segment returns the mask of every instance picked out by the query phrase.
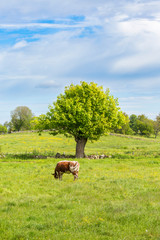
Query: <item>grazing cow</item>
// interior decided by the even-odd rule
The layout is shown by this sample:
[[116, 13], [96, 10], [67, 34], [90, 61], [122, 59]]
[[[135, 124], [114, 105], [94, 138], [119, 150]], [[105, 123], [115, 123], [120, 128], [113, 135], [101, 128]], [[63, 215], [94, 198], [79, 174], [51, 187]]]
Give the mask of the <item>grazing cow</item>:
[[64, 173], [68, 173], [68, 174], [72, 173], [74, 176], [74, 180], [78, 178], [79, 167], [80, 167], [78, 162], [76, 161], [69, 161], [66, 160], [58, 162], [55, 169], [55, 173], [53, 174], [56, 179], [62, 180], [62, 176]]

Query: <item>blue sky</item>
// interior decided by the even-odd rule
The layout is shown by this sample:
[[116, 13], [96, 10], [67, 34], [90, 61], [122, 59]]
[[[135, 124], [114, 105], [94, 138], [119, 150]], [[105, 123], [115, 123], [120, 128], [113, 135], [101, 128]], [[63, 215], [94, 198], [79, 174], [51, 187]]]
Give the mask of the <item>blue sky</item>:
[[81, 81], [85, 81], [89, 82], [93, 81], [105, 88], [109, 88], [112, 95], [119, 99], [119, 104], [122, 110], [129, 115], [134, 114], [138, 115], [144, 114], [153, 120], [160, 112], [160, 0], [123, 0], [119, 1], [111, 0], [64, 0], [8, 0], [0, 2], [0, 111], [0, 124], [10, 120], [10, 113], [18, 106], [28, 106], [36, 116], [47, 112], [49, 104], [56, 100], [57, 95], [63, 92], [65, 86], [72, 83], [77, 84]]

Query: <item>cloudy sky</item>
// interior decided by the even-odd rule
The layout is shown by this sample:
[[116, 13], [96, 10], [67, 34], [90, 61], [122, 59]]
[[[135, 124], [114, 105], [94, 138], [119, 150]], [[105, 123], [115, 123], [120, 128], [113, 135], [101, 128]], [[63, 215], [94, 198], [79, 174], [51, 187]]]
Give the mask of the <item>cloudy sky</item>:
[[49, 104], [56, 100], [57, 95], [63, 92], [65, 86], [72, 83], [77, 84], [81, 81], [85, 81], [89, 82], [93, 81], [105, 88], [109, 88], [111, 93], [114, 97], [118, 97], [121, 109], [129, 115], [133, 113], [137, 115], [144, 114], [150, 118], [154, 119], [160, 112], [160, 0], [80, 0], [7, 0], [0, 2], [0, 124], [10, 120], [10, 112], [18, 106], [28, 106], [36, 116], [47, 112]]

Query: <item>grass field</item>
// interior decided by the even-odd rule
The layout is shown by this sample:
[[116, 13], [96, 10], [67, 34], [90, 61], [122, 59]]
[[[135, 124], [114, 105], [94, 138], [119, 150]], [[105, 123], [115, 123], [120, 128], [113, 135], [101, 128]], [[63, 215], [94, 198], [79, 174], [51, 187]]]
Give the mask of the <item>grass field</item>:
[[[54, 156], [57, 152], [68, 154], [75, 155], [75, 146], [76, 146], [74, 138], [65, 138], [63, 135], [53, 136], [45, 132], [40, 136], [36, 133], [16, 133], [8, 135], [0, 135], [0, 151], [13, 157], [16, 155], [32, 155], [32, 153], [36, 154], [40, 154], [48, 156]], [[160, 138], [155, 139], [153, 138], [141, 138], [137, 139], [136, 137], [128, 138], [113, 136], [108, 135], [108, 136], [101, 137], [99, 141], [92, 142], [88, 141], [86, 145], [85, 152], [87, 154], [103, 154], [110, 155], [115, 158], [126, 158], [145, 157], [149, 157], [160, 158]]]
[[54, 158], [40, 159], [25, 159], [20, 157], [35, 152], [41, 154], [49, 155], [57, 152], [69, 154], [74, 154], [75, 146], [73, 139], [66, 139], [62, 136], [53, 137], [46, 133], [39, 136], [35, 133], [26, 133], [22, 134], [0, 135], [0, 143], [1, 151], [7, 156], [0, 159], [0, 239], [12, 240], [49, 239], [57, 240], [88, 239], [139, 240], [147, 239], [160, 240], [160, 146], [159, 139], [130, 139], [112, 136], [103, 137], [97, 142], [92, 143], [88, 142], [86, 148], [86, 154], [109, 154], [113, 157], [104, 159], [79, 159], [80, 165], [79, 180], [74, 182], [72, 175], [64, 175], [61, 182], [55, 180], [51, 174], [58, 160]]

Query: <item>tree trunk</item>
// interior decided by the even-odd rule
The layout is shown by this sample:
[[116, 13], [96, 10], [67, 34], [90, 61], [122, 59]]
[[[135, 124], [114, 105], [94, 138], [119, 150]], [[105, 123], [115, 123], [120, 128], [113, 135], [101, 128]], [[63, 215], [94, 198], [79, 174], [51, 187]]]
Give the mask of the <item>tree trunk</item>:
[[85, 138], [81, 138], [83, 139], [75, 139], [77, 143], [76, 146], [76, 158], [84, 158], [85, 156], [84, 149], [87, 142], [87, 139]]

